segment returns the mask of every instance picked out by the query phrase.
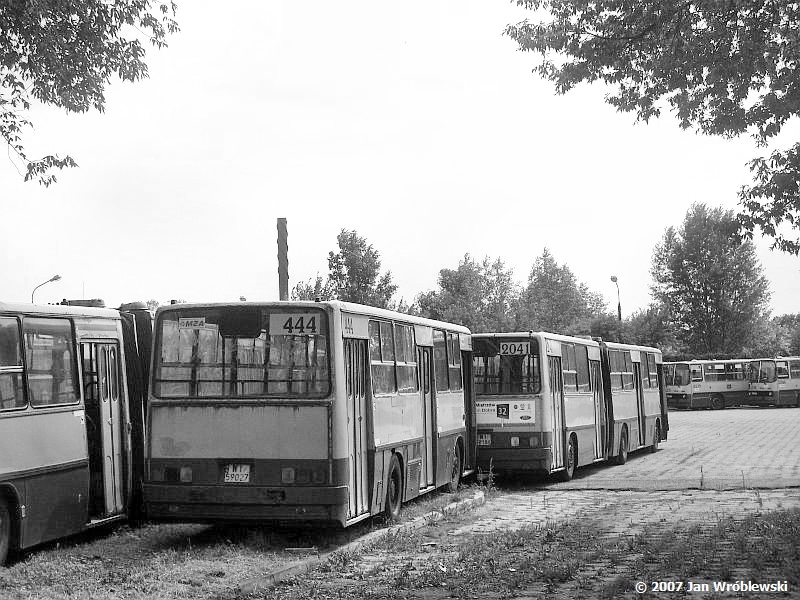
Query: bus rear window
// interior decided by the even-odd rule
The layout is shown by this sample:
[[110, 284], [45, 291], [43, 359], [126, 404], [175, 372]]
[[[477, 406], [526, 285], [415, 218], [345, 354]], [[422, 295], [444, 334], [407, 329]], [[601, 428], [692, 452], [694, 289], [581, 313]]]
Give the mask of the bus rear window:
[[227, 398], [234, 399], [279, 398], [321, 398], [330, 395], [330, 379], [327, 315], [321, 310], [289, 311], [247, 306], [164, 312], [158, 319], [153, 391], [156, 397], [167, 399]]
[[512, 341], [504, 339], [473, 339], [473, 360], [475, 392], [478, 395], [511, 395], [539, 393], [541, 389], [540, 372], [540, 361], [538, 340], [529, 338], [524, 340]]

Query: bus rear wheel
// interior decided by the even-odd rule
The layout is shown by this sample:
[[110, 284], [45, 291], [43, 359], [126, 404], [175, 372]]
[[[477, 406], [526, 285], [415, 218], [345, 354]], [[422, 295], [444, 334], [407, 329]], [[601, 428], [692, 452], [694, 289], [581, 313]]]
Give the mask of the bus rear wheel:
[[5, 565], [9, 552], [11, 540], [11, 514], [6, 500], [0, 497], [0, 566]]
[[400, 467], [400, 463], [396, 455], [393, 455], [390, 463], [384, 511], [387, 517], [392, 520], [397, 520], [400, 514], [402, 499], [402, 472]]
[[561, 474], [561, 481], [569, 481], [573, 479], [577, 463], [577, 442], [574, 435], [570, 437], [567, 449], [565, 465], [565, 469]]
[[621, 434], [619, 446], [619, 453], [616, 457], [616, 461], [615, 461], [617, 465], [623, 465], [627, 462], [628, 454], [628, 435], [627, 428], [623, 427]]
[[650, 448], [650, 453], [655, 453], [658, 449], [661, 434], [659, 421], [656, 421], [655, 426], [654, 432], [653, 443]]
[[456, 441], [453, 451], [453, 459], [450, 477], [447, 486], [447, 490], [452, 493], [456, 492], [459, 486], [463, 469], [462, 464], [463, 464], [460, 445]]
[[724, 408], [724, 400], [722, 396], [716, 393], [711, 399], [711, 410], [718, 410]]

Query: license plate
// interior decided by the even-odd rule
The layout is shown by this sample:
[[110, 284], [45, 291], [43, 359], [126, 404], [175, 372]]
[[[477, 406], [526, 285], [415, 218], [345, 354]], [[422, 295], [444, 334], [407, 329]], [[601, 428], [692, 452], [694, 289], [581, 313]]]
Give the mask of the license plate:
[[481, 446], [490, 446], [491, 444], [491, 434], [487, 434], [479, 433], [478, 436], [478, 445]]
[[250, 481], [250, 465], [246, 464], [226, 464], [224, 468], [224, 483], [246, 483]]

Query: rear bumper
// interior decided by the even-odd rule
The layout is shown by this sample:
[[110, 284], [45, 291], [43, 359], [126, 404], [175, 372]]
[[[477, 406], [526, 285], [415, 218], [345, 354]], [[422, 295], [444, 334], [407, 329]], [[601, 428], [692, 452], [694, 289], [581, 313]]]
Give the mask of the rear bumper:
[[191, 522], [243, 521], [296, 521], [344, 524], [348, 510], [348, 491], [346, 486], [303, 487], [208, 485], [145, 483], [143, 489], [146, 516], [150, 519]]
[[550, 447], [526, 449], [528, 448], [498, 449], [488, 447], [480, 448], [479, 446], [477, 464], [479, 469], [484, 472], [507, 473], [538, 473], [547, 474], [551, 473], [552, 453]]

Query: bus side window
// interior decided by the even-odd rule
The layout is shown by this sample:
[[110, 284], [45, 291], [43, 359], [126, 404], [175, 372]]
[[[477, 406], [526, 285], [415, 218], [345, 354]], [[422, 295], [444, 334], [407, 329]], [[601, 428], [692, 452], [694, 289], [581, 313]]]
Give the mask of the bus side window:
[[17, 319], [12, 317], [0, 317], [0, 370], [0, 410], [6, 410], [24, 408], [27, 404], [25, 397], [22, 374], [23, 370], [19, 328]]
[[433, 333], [434, 355], [433, 365], [435, 373], [436, 387], [436, 391], [447, 391], [449, 388], [448, 377], [449, 365], [447, 359], [445, 332], [435, 329]]
[[76, 356], [70, 320], [62, 318], [36, 318], [23, 319], [23, 330], [28, 371], [28, 395], [32, 406], [45, 406], [78, 402], [79, 396], [77, 389], [76, 364]]
[[460, 349], [460, 343], [458, 334], [447, 333], [448, 368], [449, 372], [449, 389], [454, 390], [462, 390], [462, 375]]
[[800, 378], [800, 361], [789, 361], [789, 369], [791, 378], [795, 379]]
[[394, 394], [397, 390], [395, 371], [394, 342], [391, 322], [369, 320], [371, 375], [374, 394]]
[[776, 361], [776, 373], [778, 378], [789, 378], [789, 370], [787, 361]]

